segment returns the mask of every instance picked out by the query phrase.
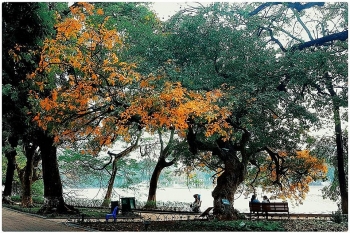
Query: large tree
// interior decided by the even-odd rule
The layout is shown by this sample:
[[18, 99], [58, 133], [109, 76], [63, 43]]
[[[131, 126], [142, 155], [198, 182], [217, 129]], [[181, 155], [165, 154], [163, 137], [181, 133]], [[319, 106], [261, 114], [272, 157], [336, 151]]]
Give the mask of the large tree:
[[[221, 97], [220, 92], [215, 90], [207, 93], [188, 92], [178, 83], [173, 84], [159, 76], [152, 75], [144, 76], [135, 71], [135, 64], [119, 60], [118, 55], [128, 44], [124, 44], [122, 35], [114, 27], [114, 20], [110, 21], [111, 17], [105, 15], [102, 9], [95, 9], [93, 5], [83, 3], [71, 8], [72, 13], [75, 17], [63, 19], [56, 26], [58, 33], [56, 38], [45, 42], [39, 67], [29, 78], [37, 84], [37, 90], [33, 91], [31, 96], [33, 102], [38, 107], [34, 120], [40, 126], [54, 135], [56, 142], [62, 141], [79, 144], [81, 151], [96, 155], [105, 146], [111, 145], [119, 136], [123, 136], [126, 141], [130, 140], [130, 130], [134, 128], [142, 129], [154, 132], [162, 128], [173, 128], [177, 130], [183, 130], [187, 128], [186, 119], [192, 116], [201, 116], [211, 122], [214, 118], [225, 115], [225, 108], [220, 108], [213, 103]], [[53, 87], [50, 96], [41, 94], [45, 92], [44, 85]], [[219, 127], [213, 127], [209, 131], [217, 131]]]
[[[296, 58], [296, 54], [305, 55], [304, 50], [295, 49], [294, 43], [288, 44], [289, 48], [286, 53], [278, 43], [280, 50], [276, 49], [271, 42], [277, 42], [270, 30], [260, 30], [265, 18], [256, 18], [240, 6], [216, 3], [209, 7], [194, 9], [194, 15], [184, 11], [175, 16], [165, 30], [160, 50], [153, 49], [152, 53], [167, 51], [167, 61], [161, 55], [153, 56], [160, 60], [148, 63], [160, 68], [148, 76], [137, 72], [134, 64], [120, 60], [119, 54], [126, 48], [123, 33], [114, 29], [115, 22], [104, 15], [104, 11], [87, 4], [79, 4], [71, 9], [74, 17], [65, 19], [56, 26], [58, 33], [56, 38], [45, 43], [39, 68], [31, 77], [38, 86], [38, 91], [31, 93], [39, 107], [35, 120], [42, 127], [51, 131], [57, 141], [78, 141], [92, 154], [97, 154], [102, 146], [109, 145], [120, 135], [129, 140], [131, 126], [153, 132], [161, 128], [174, 129], [182, 136], [186, 135], [193, 154], [202, 155], [201, 151], [210, 152], [216, 165], [222, 169], [217, 180], [217, 185], [213, 192], [215, 214], [220, 218], [234, 218], [233, 203], [235, 190], [247, 177], [247, 170], [255, 172], [254, 184], [267, 184], [266, 188], [274, 187], [276, 195], [298, 199], [302, 199], [308, 191], [308, 185], [312, 180], [323, 177], [326, 169], [322, 161], [300, 146], [307, 138], [307, 132], [317, 120], [316, 114], [310, 111], [298, 94], [303, 86], [296, 81], [303, 79], [299, 73], [305, 69]], [[60, 76], [59, 85], [53, 85], [49, 96], [40, 96], [44, 84], [49, 85]], [[229, 199], [232, 204], [231, 208], [223, 209], [221, 199]], [[147, 68], [141, 66], [141, 71], [146, 73]], [[146, 57], [135, 59], [141, 63]]]
[[[259, 28], [260, 32], [264, 31], [268, 32], [270, 39], [277, 43], [282, 52], [289, 55], [292, 59], [300, 59], [304, 63], [294, 63], [293, 66], [300, 70], [299, 77], [287, 77], [279, 86], [280, 90], [290, 91], [286, 89], [291, 89], [296, 90], [291, 83], [297, 83], [299, 87], [296, 98], [307, 102], [309, 107], [316, 109], [320, 118], [329, 121], [333, 121], [335, 137], [335, 141], [337, 148], [337, 168], [338, 172], [339, 188], [341, 199], [341, 210], [346, 215], [348, 211], [348, 202], [347, 179], [345, 172], [344, 160], [345, 156], [343, 140], [341, 112], [343, 109], [347, 109], [347, 88], [346, 84], [348, 79], [347, 52], [347, 46], [348, 32], [347, 28], [348, 20], [348, 3], [327, 3], [287, 4], [275, 3], [273, 2], [259, 5], [248, 15], [252, 16], [257, 14], [264, 15], [268, 19], [266, 23], [260, 22]], [[284, 29], [282, 25], [284, 24], [284, 13], [288, 13], [290, 17], [296, 19], [295, 27], [293, 31]], [[282, 42], [281, 34], [285, 35], [287, 42], [285, 46]], [[333, 112], [333, 119], [329, 118], [329, 112]], [[266, 14], [267, 10], [274, 12]]]
[[[214, 202], [214, 211], [223, 217], [220, 199], [225, 198], [233, 202], [233, 194], [239, 184], [246, 179], [247, 170], [256, 171], [256, 175], [251, 179], [256, 184], [275, 185], [276, 195], [287, 197], [303, 198], [308, 191], [307, 184], [313, 179], [321, 178], [324, 174], [315, 172], [325, 170], [321, 160], [316, 160], [307, 151], [299, 152], [301, 143], [308, 138], [306, 132], [317, 121], [317, 115], [312, 113], [302, 97], [305, 86], [305, 74], [313, 75], [320, 67], [307, 68], [301, 61], [307, 61], [312, 55], [309, 50], [334, 41], [347, 39], [347, 32], [334, 32], [334, 36], [326, 36], [312, 37], [310, 42], [295, 39], [298, 32], [287, 32], [285, 25], [297, 21], [303, 26], [299, 13], [293, 11], [290, 4], [267, 4], [269, 9], [255, 17], [257, 13], [249, 14], [254, 9], [254, 5], [233, 5], [216, 3], [208, 7], [191, 7], [174, 16], [169, 23], [172, 41], [173, 59], [177, 68], [182, 71], [177, 77], [186, 87], [194, 89], [209, 89], [221, 87], [230, 95], [225, 96], [225, 104], [232, 103], [231, 112], [228, 122], [232, 128], [233, 134], [230, 140], [215, 139], [212, 144], [208, 143], [197, 124], [193, 123], [187, 137], [194, 153], [207, 149], [222, 160], [224, 171], [218, 179], [218, 184], [213, 192]], [[258, 182], [266, 170], [263, 165], [264, 161], [269, 163], [269, 182]], [[283, 32], [292, 38], [284, 45], [277, 39], [277, 28], [279, 33]], [[301, 162], [312, 165], [306, 173], [301, 173], [295, 165]]]
[[9, 152], [5, 152], [8, 160], [8, 164], [5, 191], [5, 196], [11, 195], [11, 186], [16, 162], [15, 159], [16, 153], [14, 148], [18, 145], [20, 139], [26, 152], [27, 160], [26, 168], [23, 172], [22, 181], [23, 192], [22, 197], [22, 206], [29, 206], [32, 204], [31, 195], [31, 186], [34, 172], [33, 161], [34, 152], [37, 146], [37, 141], [36, 132], [40, 131], [41, 129], [32, 124], [29, 114], [31, 108], [27, 98], [29, 89], [33, 86], [26, 79], [27, 74], [33, 72], [40, 57], [37, 52], [44, 37], [52, 33], [53, 20], [51, 20], [52, 12], [50, 13], [48, 4], [36, 3], [4, 3], [2, 6], [3, 15], [2, 19], [3, 29], [3, 47], [2, 60], [3, 64], [2, 91], [3, 100], [2, 103], [3, 111], [2, 116], [3, 134], [13, 148]]

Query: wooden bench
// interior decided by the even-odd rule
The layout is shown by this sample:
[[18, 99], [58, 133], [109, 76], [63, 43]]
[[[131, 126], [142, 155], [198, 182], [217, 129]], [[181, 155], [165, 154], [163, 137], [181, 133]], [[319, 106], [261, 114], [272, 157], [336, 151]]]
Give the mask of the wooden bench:
[[284, 212], [288, 213], [288, 219], [289, 217], [289, 210], [288, 203], [286, 202], [265, 203], [253, 203], [249, 202], [250, 216], [250, 220], [253, 212], [254, 213], [256, 212], [259, 219], [259, 213], [266, 216], [266, 220], [268, 217], [268, 213], [279, 212]]

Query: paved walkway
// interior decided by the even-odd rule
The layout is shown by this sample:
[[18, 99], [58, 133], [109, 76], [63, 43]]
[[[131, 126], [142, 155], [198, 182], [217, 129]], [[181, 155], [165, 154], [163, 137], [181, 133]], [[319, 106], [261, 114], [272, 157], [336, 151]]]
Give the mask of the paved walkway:
[[42, 231], [60, 232], [85, 231], [84, 229], [70, 225], [65, 225], [65, 219], [61, 220], [46, 219], [41, 217], [24, 213], [19, 212], [6, 208], [2, 208], [2, 231], [8, 231], [13, 232], [24, 231], [28, 232], [35, 231], [35, 232]]

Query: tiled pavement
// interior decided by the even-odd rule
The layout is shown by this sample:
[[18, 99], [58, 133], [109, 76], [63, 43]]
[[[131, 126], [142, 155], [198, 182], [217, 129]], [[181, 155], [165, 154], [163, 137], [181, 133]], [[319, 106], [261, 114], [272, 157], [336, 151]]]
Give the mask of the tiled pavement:
[[66, 231], [64, 232], [86, 231], [84, 229], [70, 225], [65, 224], [65, 220], [57, 220], [47, 219], [37, 216], [19, 212], [3, 207], [2, 210], [2, 231], [13, 232], [23, 231], [27, 232], [36, 231], [34, 232], [42, 231], [61, 232]]

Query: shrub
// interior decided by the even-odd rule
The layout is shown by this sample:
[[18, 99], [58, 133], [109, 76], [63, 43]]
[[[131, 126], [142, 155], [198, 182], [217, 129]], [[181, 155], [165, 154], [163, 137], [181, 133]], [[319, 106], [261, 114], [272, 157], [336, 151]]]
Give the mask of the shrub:
[[44, 204], [44, 198], [41, 196], [35, 196], [32, 198], [34, 203], [39, 204]]
[[332, 213], [331, 220], [336, 223], [342, 223], [343, 221], [343, 217], [342, 212], [338, 210], [339, 211], [333, 212]]
[[21, 202], [21, 197], [18, 195], [13, 195], [15, 196], [11, 196], [11, 200], [15, 202]]
[[151, 208], [149, 209], [153, 208], [156, 208], [156, 202], [154, 201], [147, 201], [147, 202], [144, 208]]
[[32, 187], [32, 195], [35, 196], [43, 196], [44, 194], [44, 187], [43, 180], [38, 180], [33, 183], [31, 189]]

